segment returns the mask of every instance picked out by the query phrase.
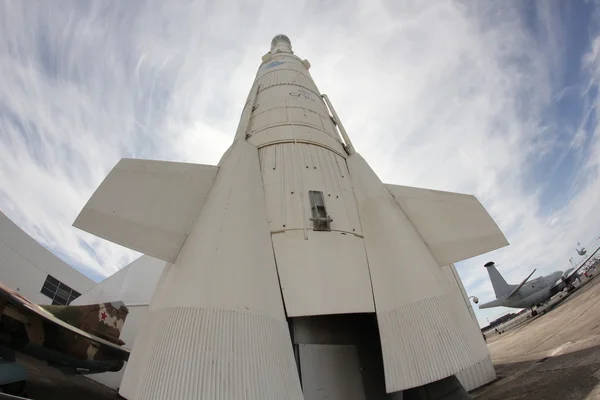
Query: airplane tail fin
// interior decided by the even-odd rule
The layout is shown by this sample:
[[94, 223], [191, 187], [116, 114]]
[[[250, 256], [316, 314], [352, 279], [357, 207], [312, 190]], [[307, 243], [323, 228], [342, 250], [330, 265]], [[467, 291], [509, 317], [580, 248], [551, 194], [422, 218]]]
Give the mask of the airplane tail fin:
[[128, 313], [128, 309], [122, 301], [117, 302], [70, 306], [45, 305], [40, 307], [53, 314], [57, 318], [62, 320], [84, 331], [116, 344], [123, 345], [124, 343], [119, 337]]
[[507, 297], [511, 293], [512, 289], [511, 287], [505, 280], [496, 268], [494, 262], [489, 262], [484, 265], [486, 268], [490, 278], [495, 294], [497, 299], [501, 299]]

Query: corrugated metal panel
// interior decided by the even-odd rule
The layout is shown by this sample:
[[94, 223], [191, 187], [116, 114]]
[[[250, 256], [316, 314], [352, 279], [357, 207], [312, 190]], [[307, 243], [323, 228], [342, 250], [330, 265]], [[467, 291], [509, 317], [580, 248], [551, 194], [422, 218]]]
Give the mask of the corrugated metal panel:
[[453, 293], [453, 299], [449, 306], [451, 306], [454, 312], [456, 321], [460, 323], [460, 326], [464, 333], [464, 335], [469, 341], [471, 349], [477, 359], [481, 360], [489, 356], [489, 352], [476, 319], [469, 313], [469, 301], [467, 297], [463, 295], [461, 289], [462, 285], [458, 276], [454, 274], [452, 265], [441, 267], [444, 274]]
[[483, 360], [489, 357], [489, 352], [476, 319], [469, 311], [469, 301], [465, 291], [463, 294], [462, 285], [453, 265], [442, 266], [442, 268], [448, 283], [453, 292], [452, 299], [448, 304], [454, 313], [454, 319], [458, 322], [464, 337], [468, 342], [473, 358], [479, 362], [472, 364], [468, 369], [472, 368]]
[[330, 229], [359, 235], [361, 231], [352, 185], [347, 166], [342, 157], [320, 146], [301, 143], [285, 143], [264, 147], [259, 150], [263, 183], [267, 204], [267, 213], [271, 231], [276, 232], [293, 229], [312, 229], [312, 224], [309, 220], [311, 213], [308, 198], [308, 190], [315, 190], [324, 192], [327, 212], [333, 218]]
[[465, 335], [471, 343], [472, 351], [476, 354], [478, 359], [485, 356], [483, 360], [457, 373], [457, 376], [467, 391], [469, 391], [488, 383], [496, 378], [495, 372], [487, 346], [482, 336], [480, 328], [472, 308], [470, 301], [454, 265], [450, 264], [442, 267], [450, 285], [456, 290], [457, 296], [461, 299], [454, 302], [456, 310], [456, 314], [462, 319], [465, 331]]
[[447, 305], [452, 301], [451, 296], [443, 296], [424, 299], [414, 303], [408, 304], [389, 312], [377, 312], [382, 345], [387, 391], [392, 392], [423, 385], [452, 375], [479, 362], [475, 355], [471, 350], [469, 342], [453, 318], [454, 314], [452, 309]]
[[355, 345], [323, 345], [301, 344], [299, 348], [299, 357], [301, 368], [303, 392], [305, 400], [366, 400], [357, 349]]
[[382, 347], [387, 391], [392, 392], [422, 385], [454, 374], [480, 361], [474, 354], [450, 304], [460, 299], [450, 286], [437, 262], [402, 210], [376, 175], [357, 152], [346, 159], [352, 178], [364, 239], [371, 277]]
[[424, 240], [440, 266], [470, 258], [508, 245], [507, 240], [494, 221], [482, 205], [474, 196], [470, 195], [395, 185], [385, 185], [388, 189]]
[[308, 230], [306, 241], [303, 231], [290, 231], [271, 235], [287, 314], [288, 317], [329, 314], [375, 312], [367, 261], [362, 238], [338, 232], [321, 232]]
[[259, 91], [262, 91], [273, 86], [282, 85], [296, 85], [311, 91], [316, 95], [321, 96], [316, 86], [310, 77], [292, 69], [277, 69], [263, 75], [257, 82], [260, 86]]
[[[125, 377], [120, 393], [129, 400], [187, 400], [191, 399], [252, 400], [303, 400], [296, 364], [293, 356], [287, 322], [255, 314], [225, 310], [213, 310], [188, 307], [179, 307], [152, 311], [149, 315], [149, 322], [136, 343], [125, 373]], [[148, 351], [138, 352], [138, 345]]]
[[73, 225], [95, 235], [132, 249], [166, 261], [174, 262], [213, 184], [218, 168], [214, 166], [146, 160], [122, 159], [107, 176], [83, 208]]
[[465, 390], [470, 391], [482, 386], [496, 379], [496, 375], [494, 367], [490, 357], [488, 356], [487, 358], [472, 366], [464, 370], [457, 373], [456, 375], [465, 389]]

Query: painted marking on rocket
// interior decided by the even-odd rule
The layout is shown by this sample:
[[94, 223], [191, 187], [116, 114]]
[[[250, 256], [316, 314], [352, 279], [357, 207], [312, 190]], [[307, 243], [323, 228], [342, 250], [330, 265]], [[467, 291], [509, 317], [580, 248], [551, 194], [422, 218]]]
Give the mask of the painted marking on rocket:
[[313, 97], [310, 92], [301, 88], [294, 92], [290, 92], [289, 95], [293, 97], [301, 98], [301, 97], [308, 100], [315, 101]]
[[267, 63], [266, 69], [269, 69], [279, 65], [285, 64], [285, 62], [281, 61], [274, 61], [268, 64]]

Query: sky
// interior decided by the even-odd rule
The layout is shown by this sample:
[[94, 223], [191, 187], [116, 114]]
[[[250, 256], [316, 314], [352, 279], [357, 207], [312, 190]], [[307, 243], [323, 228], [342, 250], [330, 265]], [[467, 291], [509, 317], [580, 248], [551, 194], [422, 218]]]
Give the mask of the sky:
[[[495, 298], [483, 264], [492, 259], [509, 283], [518, 283], [536, 267], [536, 275], [567, 269], [578, 241], [590, 247], [600, 235], [600, 121], [598, 117], [598, 86], [600, 79], [600, 5], [590, 1], [279, 1], [78, 1], [28, 2], [1, 0], [0, 9], [0, 209], [20, 227], [63, 260], [97, 281], [119, 270], [140, 255], [76, 229], [71, 224], [96, 188], [121, 157], [215, 164], [232, 141], [241, 111], [258, 66], [274, 35], [284, 33], [290, 37], [296, 54], [312, 63], [311, 73], [320, 91], [329, 95], [355, 146], [384, 182], [475, 194], [511, 242], [508, 247], [456, 264], [468, 292], [484, 302]], [[507, 309], [476, 310], [480, 324], [505, 313]]]

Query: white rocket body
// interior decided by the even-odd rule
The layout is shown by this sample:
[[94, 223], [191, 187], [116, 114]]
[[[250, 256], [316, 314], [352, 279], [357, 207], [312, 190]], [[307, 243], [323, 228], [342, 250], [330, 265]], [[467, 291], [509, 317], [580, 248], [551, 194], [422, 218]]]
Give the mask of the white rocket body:
[[[243, 111], [234, 142], [217, 166], [124, 159], [113, 169], [83, 209], [73, 225], [104, 238], [172, 263], [164, 272], [153, 297], [147, 319], [133, 347], [120, 391], [129, 400], [208, 398], [269, 400], [315, 398], [307, 391], [325, 375], [316, 372], [324, 360], [306, 364], [313, 354], [330, 354], [310, 347], [325, 344], [315, 336], [303, 343], [298, 329], [310, 318], [345, 314], [376, 314], [386, 391], [390, 393], [440, 380], [485, 361], [489, 354], [468, 313], [456, 312], [460, 300], [440, 267], [507, 245], [506, 239], [474, 196], [383, 184], [362, 157], [356, 153], [334, 110], [327, 105], [308, 72], [310, 64], [294, 55], [288, 38], [282, 35], [274, 38], [270, 52], [264, 56]], [[343, 341], [333, 343], [331, 359], [344, 376], [357, 356]], [[332, 383], [330, 398], [351, 398]]]

